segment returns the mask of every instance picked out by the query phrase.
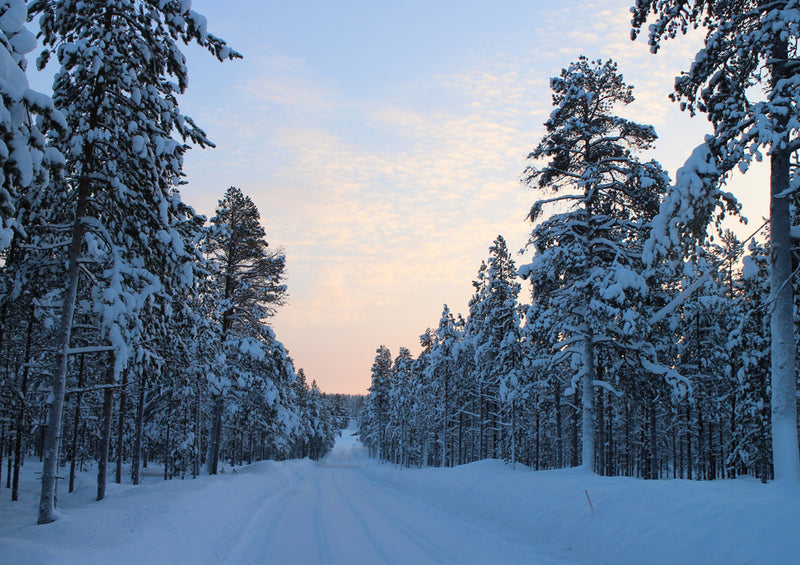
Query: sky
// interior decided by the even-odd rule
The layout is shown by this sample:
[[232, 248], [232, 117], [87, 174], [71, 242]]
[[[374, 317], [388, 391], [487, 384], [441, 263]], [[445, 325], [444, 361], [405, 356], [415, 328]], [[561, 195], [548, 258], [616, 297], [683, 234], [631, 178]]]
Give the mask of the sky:
[[[193, 9], [208, 17], [208, 29], [242, 54], [242, 60], [220, 63], [199, 48], [188, 46], [189, 89], [180, 101], [182, 112], [194, 118], [218, 147], [191, 150], [184, 161], [188, 184], [181, 189], [184, 201], [209, 218], [228, 186], [237, 186], [257, 204], [271, 246], [286, 250], [289, 301], [270, 322], [296, 363], [324, 392], [365, 393], [370, 383], [370, 371], [377, 347], [387, 345], [395, 357], [401, 345], [419, 353], [419, 337], [427, 327], [436, 327], [445, 303], [455, 312], [466, 313], [473, 280], [494, 239], [501, 233], [514, 251], [523, 249], [532, 226], [524, 219], [537, 194], [519, 182], [527, 154], [536, 146], [551, 108], [549, 79], [580, 56], [616, 60], [625, 79], [635, 86], [636, 102], [618, 113], [655, 127], [661, 138], [652, 154], [673, 174], [709, 130], [704, 117], [691, 118], [667, 98], [676, 75], [688, 67], [702, 39], [699, 35], [671, 42], [653, 56], [644, 40], [630, 41], [630, 0], [574, 1], [459, 0], [355, 1], [193, 0]], [[759, 169], [732, 183], [753, 223], [767, 213], [766, 172]], [[531, 260], [531, 252], [515, 256], [518, 266]]]

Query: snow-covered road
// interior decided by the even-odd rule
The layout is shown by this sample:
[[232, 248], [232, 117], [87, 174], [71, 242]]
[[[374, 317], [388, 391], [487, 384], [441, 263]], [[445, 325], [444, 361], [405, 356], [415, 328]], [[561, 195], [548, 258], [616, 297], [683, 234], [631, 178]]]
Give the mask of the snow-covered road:
[[244, 563], [321, 564], [382, 564], [403, 565], [448, 564], [459, 565], [501, 563], [563, 564], [568, 562], [544, 555], [525, 543], [509, 541], [492, 532], [372, 480], [364, 471], [365, 457], [362, 449], [346, 432], [329, 455], [322, 463], [303, 467], [282, 492], [266, 500], [251, 516], [247, 527], [224, 562], [231, 565]]
[[342, 565], [511, 564], [564, 564], [577, 562], [542, 553], [517, 534], [512, 538], [499, 527], [476, 522], [474, 513], [449, 513], [426, 502], [424, 494], [411, 495], [382, 478], [381, 471], [404, 472], [370, 460], [350, 430], [345, 430], [331, 453], [320, 464], [309, 461], [262, 462], [220, 475], [193, 480], [153, 481], [140, 487], [110, 484], [108, 498], [100, 503], [92, 501], [94, 486], [90, 473], [82, 476], [84, 482], [75, 493], [62, 496], [60, 520], [45, 526], [34, 526], [38, 463], [27, 463], [21, 505], [0, 504], [0, 563], [29, 564], [211, 564]]
[[0, 493], [0, 565], [122, 565], [371, 564], [539, 564], [612, 563], [616, 565], [755, 565], [795, 563], [800, 552], [800, 486], [763, 485], [748, 479], [706, 482], [678, 480], [648, 481], [622, 477], [600, 477], [575, 469], [532, 472], [519, 466], [515, 471], [501, 461], [486, 460], [450, 469], [401, 469], [369, 460], [351, 432], [345, 431], [331, 454], [320, 464], [307, 460], [258, 462], [221, 475], [165, 482], [152, 467], [143, 486], [109, 484], [106, 500], [94, 502], [95, 483], [92, 472], [80, 475], [77, 491], [60, 497], [60, 520], [44, 526], [35, 525], [41, 464], [31, 459], [23, 466], [21, 500], [11, 504], [5, 488]]

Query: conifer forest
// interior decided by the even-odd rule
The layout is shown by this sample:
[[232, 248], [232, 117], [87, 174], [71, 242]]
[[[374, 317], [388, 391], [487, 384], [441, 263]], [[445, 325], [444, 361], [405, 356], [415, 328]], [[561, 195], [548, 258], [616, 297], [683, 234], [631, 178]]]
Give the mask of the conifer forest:
[[[2, 476], [16, 500], [21, 460], [28, 455], [44, 459], [39, 522], [53, 521], [57, 479], [63, 491], [72, 491], [76, 469], [97, 461], [97, 500], [104, 498], [108, 473], [115, 468], [113, 480], [138, 482], [149, 461], [162, 462], [165, 478], [198, 476], [202, 468], [214, 475], [224, 466], [268, 458], [323, 457], [348, 419], [345, 397], [324, 395], [297, 367], [269, 325], [269, 317], [280, 307], [287, 290], [284, 280], [285, 254], [270, 245], [256, 205], [237, 186], [222, 193], [214, 216], [207, 222], [181, 200], [183, 154], [192, 145], [201, 148], [212, 145], [199, 125], [181, 113], [176, 99], [187, 87], [188, 71], [179, 44], [194, 42], [221, 62], [241, 57], [225, 41], [207, 32], [205, 20], [187, 2], [120, 0], [98, 2], [13, 0], [0, 3], [3, 51], [2, 176], [2, 271], [0, 279], [0, 450], [3, 456]], [[28, 89], [23, 55], [32, 48], [33, 35], [22, 26], [26, 19], [38, 21], [43, 49], [35, 64], [41, 68], [53, 57], [59, 65], [51, 98]]]
[[[202, 521], [218, 515], [242, 531], [209, 527], [205, 547], [187, 525], [186, 562], [262, 563], [493, 562], [564, 563], [591, 557], [606, 562], [653, 562], [635, 542], [593, 546], [591, 527], [610, 540], [649, 540], [632, 517], [648, 496], [688, 495], [715, 482], [762, 489], [800, 486], [799, 410], [800, 293], [800, 0], [637, 0], [621, 4], [631, 37], [656, 58], [698, 33], [703, 39], [664, 98], [712, 129], [703, 142], [685, 149], [684, 164], [673, 174], [660, 164], [657, 128], [632, 117], [637, 91], [612, 53], [576, 54], [548, 83], [547, 117], [520, 156], [519, 181], [531, 198], [519, 216], [530, 236], [521, 250], [498, 234], [475, 270], [466, 311], [448, 306], [404, 348], [377, 347], [372, 366], [351, 368], [364, 381], [365, 395], [332, 394], [296, 363], [272, 321], [290, 303], [292, 254], [270, 236], [270, 219], [281, 215], [281, 200], [260, 211], [248, 186], [220, 186], [213, 216], [195, 213], [184, 156], [216, 149], [203, 124], [182, 113], [179, 103], [190, 84], [186, 50], [228, 66], [243, 58], [187, 0], [0, 0], [0, 561], [38, 555], [27, 531], [2, 524], [22, 506], [21, 493], [36, 490], [36, 523], [62, 525], [62, 502], [91, 478], [92, 501], [122, 505], [120, 492], [144, 492], [155, 483], [206, 493]], [[476, 539], [474, 550], [455, 539], [464, 529], [409, 502], [416, 495], [442, 511], [468, 515], [473, 494], [483, 523], [517, 498], [528, 509], [508, 521], [514, 539], [554, 544], [554, 550], [520, 560]], [[730, 181], [761, 163], [769, 167], [768, 184], [751, 187], [770, 201], [769, 217], [742, 220], [742, 204]], [[716, 555], [704, 556], [702, 542], [681, 546], [701, 563], [753, 563], [725, 553], [734, 545], [714, 536]], [[404, 557], [398, 560], [376, 524], [396, 525]], [[52, 93], [32, 90], [30, 77], [53, 71]], [[681, 508], [663, 501], [663, 522], [678, 528]], [[618, 510], [599, 484], [632, 493]], [[551, 529], [561, 523], [588, 534], [577, 542]], [[764, 555], [766, 563], [795, 550], [779, 542]], [[774, 518], [796, 530], [796, 509]], [[689, 562], [666, 546], [662, 558]], [[684, 525], [699, 529], [705, 522], [693, 515]], [[47, 538], [44, 549], [55, 552], [60, 538]], [[159, 546], [144, 536], [135, 550]], [[470, 238], [470, 218], [463, 218], [463, 237]], [[429, 534], [440, 523], [452, 533]], [[252, 505], [246, 518], [232, 512]]]
[[[791, 2], [695, 2], [639, 1], [633, 10], [632, 35], [644, 29], [653, 52], [691, 25], [709, 28], [705, 46], [685, 73], [676, 79], [674, 97], [686, 110], [709, 119], [716, 132], [690, 154], [673, 183], [657, 161], [639, 158], [657, 139], [654, 127], [625, 119], [625, 108], [635, 97], [614, 61], [581, 57], [551, 80], [553, 110], [520, 178], [538, 193], [528, 217], [533, 226], [526, 249], [518, 257], [498, 235], [472, 282], [474, 293], [464, 317], [444, 306], [439, 322], [419, 336], [423, 352], [415, 359], [402, 347], [394, 359], [385, 346], [377, 349], [360, 435], [375, 456], [405, 466], [452, 466], [492, 457], [541, 469], [583, 466], [599, 474], [657, 478], [719, 479], [748, 475], [762, 480], [800, 478], [797, 407], [798, 253], [797, 243], [798, 117], [797, 7]], [[727, 176], [765, 158], [771, 162], [771, 218], [742, 239], [720, 224], [740, 208], [735, 196], [724, 190]]]

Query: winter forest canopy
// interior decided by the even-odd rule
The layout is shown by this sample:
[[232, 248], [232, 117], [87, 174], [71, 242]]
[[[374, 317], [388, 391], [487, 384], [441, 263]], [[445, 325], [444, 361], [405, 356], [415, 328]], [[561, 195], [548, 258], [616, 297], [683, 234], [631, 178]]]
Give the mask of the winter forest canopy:
[[[69, 462], [68, 480], [60, 488], [72, 490], [76, 470], [96, 458], [98, 471], [97, 500], [104, 498], [109, 465], [115, 464], [115, 481], [123, 481], [123, 464], [137, 485], [149, 460], [163, 463], [165, 478], [199, 475], [203, 460], [208, 473], [217, 474], [221, 460], [233, 465], [264, 458], [321, 457], [331, 448], [335, 434], [347, 424], [347, 399], [323, 395], [314, 382], [309, 383], [269, 326], [269, 318], [285, 297], [284, 254], [269, 247], [256, 205], [238, 188], [231, 186], [220, 200], [214, 217], [207, 222], [181, 200], [183, 154], [191, 146], [212, 146], [202, 129], [179, 110], [177, 96], [185, 91], [189, 74], [179, 44], [194, 42], [222, 62], [241, 56], [206, 29], [205, 18], [190, 9], [190, 2], [125, 0], [96, 2], [7, 0], [0, 3], [2, 115], [2, 277], [0, 281], [0, 354], [2, 358], [0, 454], [7, 457], [6, 483], [16, 501], [21, 459], [32, 453], [44, 459], [39, 523], [55, 518], [56, 482]], [[36, 63], [40, 69], [53, 57], [57, 62], [52, 99], [28, 89], [25, 55], [35, 47], [34, 36], [24, 26], [26, 18], [38, 22], [42, 51]]]
[[[751, 475], [763, 480], [800, 480], [797, 434], [797, 253], [798, 82], [797, 47], [800, 7], [798, 1], [752, 2], [641, 0], [632, 11], [632, 35], [644, 32], [654, 54], [691, 27], [706, 29], [705, 45], [675, 84], [675, 102], [711, 121], [715, 133], [692, 152], [674, 180], [643, 152], [658, 148], [655, 128], [624, 117], [635, 92], [613, 60], [579, 57], [551, 80], [553, 110], [521, 176], [535, 192], [530, 243], [520, 256], [498, 235], [478, 271], [466, 318], [444, 307], [440, 321], [421, 336], [421, 355], [377, 349], [369, 395], [360, 412], [360, 437], [376, 457], [405, 466], [451, 466], [494, 457], [540, 469], [582, 466], [600, 474], [709, 479]], [[182, 44], [195, 44], [223, 63], [241, 55], [208, 31], [205, 18], [179, 0], [0, 0], [1, 171], [0, 184], [0, 469], [15, 501], [20, 466], [28, 456], [43, 458], [39, 523], [54, 521], [58, 489], [71, 489], [76, 468], [97, 461], [97, 499], [103, 499], [107, 477], [138, 484], [149, 461], [162, 463], [166, 478], [214, 474], [245, 461], [325, 456], [358, 400], [323, 394], [295, 364], [269, 323], [287, 295], [284, 252], [270, 245], [257, 208], [244, 189], [228, 187], [208, 222], [182, 200], [184, 154], [191, 147], [214, 147], [199, 124], [181, 113], [178, 102], [189, 82]], [[720, 225], [739, 209], [735, 196], [724, 189], [732, 170], [746, 170], [754, 160], [771, 162], [772, 218], [744, 241]], [[29, 89], [27, 56], [36, 46], [25, 20], [37, 26], [42, 51], [34, 66], [58, 65], [51, 97]]]
[[[422, 352], [415, 360], [404, 347], [394, 359], [386, 346], [377, 349], [369, 394], [362, 410], [361, 437], [376, 457], [405, 466], [451, 466], [494, 457], [540, 469], [580, 466], [603, 475], [713, 479], [749, 475], [762, 479], [800, 480], [797, 407], [797, 238], [800, 68], [798, 62], [800, 3], [791, 1], [756, 2], [641, 0], [632, 9], [632, 39], [643, 31], [654, 54], [690, 29], [705, 29], [705, 44], [675, 83], [673, 98], [685, 111], [706, 116], [715, 132], [690, 154], [673, 183], [656, 160], [641, 161], [642, 153], [655, 147], [655, 128], [626, 119], [625, 109], [635, 98], [614, 61], [581, 57], [551, 80], [553, 111], [521, 177], [537, 193], [528, 217], [534, 226], [518, 267], [502, 236], [497, 236], [477, 274], [467, 316], [454, 315], [446, 304], [438, 324], [420, 336]], [[721, 222], [740, 210], [736, 197], [724, 190], [733, 170], [745, 172], [754, 161], [770, 161], [771, 218], [742, 241]]]

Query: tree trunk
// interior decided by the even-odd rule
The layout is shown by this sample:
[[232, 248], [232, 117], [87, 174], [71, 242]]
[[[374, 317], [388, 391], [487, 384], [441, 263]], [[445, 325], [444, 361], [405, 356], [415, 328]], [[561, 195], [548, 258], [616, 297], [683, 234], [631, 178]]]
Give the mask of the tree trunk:
[[583, 337], [582, 398], [582, 461], [581, 466], [588, 471], [593, 471], [595, 451], [595, 434], [594, 425], [595, 421], [594, 392], [593, 382], [595, 378], [594, 351], [592, 339], [592, 332], [587, 329], [587, 334]]
[[556, 431], [556, 468], [563, 468], [563, 445], [562, 430], [561, 407], [561, 386], [560, 381], [556, 380], [554, 391], [555, 419]]
[[25, 348], [24, 367], [22, 373], [20, 389], [19, 406], [16, 425], [17, 431], [14, 452], [14, 462], [11, 501], [17, 501], [19, 494], [19, 476], [22, 457], [22, 441], [27, 409], [27, 392], [30, 369], [31, 355], [31, 343], [34, 314], [33, 306], [31, 306], [29, 314]]
[[[69, 492], [73, 492], [76, 472], [76, 464], [78, 445], [79, 430], [82, 398], [83, 393], [79, 391], [76, 394], [75, 404], [74, 421], [71, 450], [72, 455], [70, 465]], [[85, 354], [81, 354], [80, 359], [78, 382], [79, 389], [83, 388], [85, 384]]]
[[201, 455], [201, 421], [200, 396], [199, 378], [196, 390], [195, 409], [195, 419], [194, 426], [195, 430], [194, 443], [193, 474], [193, 479], [200, 475]]
[[649, 411], [651, 428], [649, 441], [650, 445], [650, 477], [647, 478], [655, 480], [659, 478], [659, 464], [657, 444], [657, 428], [655, 398], [650, 403]]
[[[772, 304], [770, 310], [772, 395], [771, 402], [772, 440], [775, 481], [800, 481], [800, 453], [798, 445], [796, 395], [796, 373], [792, 263], [791, 220], [790, 204], [793, 194], [790, 190], [790, 154], [788, 149], [772, 146], [770, 188], [771, 198], [770, 235], [770, 284]], [[772, 58], [772, 84], [789, 77], [785, 64], [788, 56], [787, 39], [776, 38]], [[785, 131], [789, 114], [782, 116], [772, 116], [781, 132]]]
[[574, 397], [575, 399], [575, 405], [573, 411], [572, 441], [572, 466], [575, 467], [579, 466], [578, 445], [578, 440], [579, 418], [580, 414], [578, 409], [580, 393], [579, 391], [579, 387], [575, 387]]
[[170, 464], [171, 458], [170, 454], [171, 448], [170, 442], [171, 428], [171, 408], [172, 398], [170, 398], [167, 410], [166, 419], [166, 435], [164, 455], [164, 480], [168, 480], [170, 477]]
[[100, 445], [100, 450], [98, 462], [97, 491], [97, 501], [103, 500], [105, 496], [108, 468], [109, 451], [111, 440], [111, 434], [113, 410], [113, 390], [112, 385], [114, 381], [114, 361], [112, 356], [107, 372], [106, 382], [107, 388], [104, 389], [104, 396], [102, 420], [102, 429]]
[[605, 420], [604, 389], [600, 388], [597, 395], [598, 432], [598, 444], [599, 448], [597, 451], [598, 460], [597, 469], [598, 474], [602, 475], [606, 475], [606, 452], [605, 448], [606, 444], [605, 431], [606, 424]]
[[122, 387], [120, 391], [119, 400], [118, 426], [117, 441], [117, 456], [115, 474], [115, 482], [120, 485], [122, 481], [122, 469], [124, 457], [124, 433], [127, 402], [128, 371], [126, 369], [123, 373]]
[[140, 484], [140, 474], [142, 454], [143, 419], [144, 415], [144, 407], [146, 396], [146, 381], [144, 375], [140, 375], [139, 380], [139, 384], [135, 430], [135, 439], [132, 466], [132, 483], [136, 485]]
[[38, 524], [45, 524], [54, 521], [56, 486], [56, 476], [62, 427], [63, 411], [70, 340], [78, 287], [79, 262], [85, 231], [83, 220], [86, 212], [90, 186], [88, 177], [81, 178], [77, 199], [75, 221], [72, 231], [72, 237], [69, 249], [67, 274], [63, 300], [61, 317], [55, 345], [57, 356], [51, 383], [51, 400], [48, 411], [47, 430], [43, 447], [43, 457], [42, 482], [38, 518]]
[[6, 439], [5, 435], [6, 429], [6, 421], [2, 420], [0, 423], [0, 488], [2, 488], [2, 478], [3, 462], [3, 458], [5, 447]]
[[213, 416], [212, 426], [210, 432], [207, 465], [207, 470], [210, 475], [215, 475], [218, 471], [218, 463], [220, 452], [220, 443], [221, 441], [223, 400], [221, 396], [215, 400], [213, 410]]
[[540, 456], [541, 454], [540, 446], [541, 438], [540, 413], [538, 405], [535, 412], [535, 445], [534, 470], [540, 470], [541, 466]]
[[686, 459], [687, 471], [687, 480], [693, 480], [693, 468], [694, 464], [693, 460], [692, 447], [691, 420], [691, 405], [689, 400], [687, 397], [686, 412], [686, 435], [685, 433], [686, 441], [687, 455]]

